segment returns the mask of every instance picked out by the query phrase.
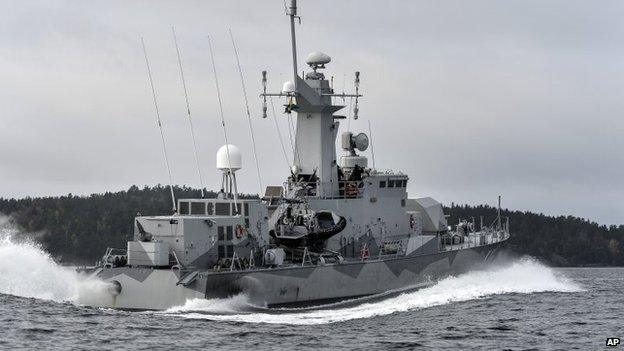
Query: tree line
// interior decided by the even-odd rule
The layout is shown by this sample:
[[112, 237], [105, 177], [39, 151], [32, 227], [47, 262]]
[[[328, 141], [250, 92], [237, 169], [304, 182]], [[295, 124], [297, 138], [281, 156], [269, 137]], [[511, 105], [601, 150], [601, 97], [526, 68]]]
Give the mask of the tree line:
[[[0, 198], [0, 213], [7, 215], [28, 235], [34, 235], [42, 246], [58, 260], [64, 263], [91, 264], [101, 257], [107, 247], [124, 248], [133, 235], [133, 218], [139, 213], [146, 215], [160, 215], [171, 213], [171, 201], [168, 186], [157, 185], [152, 187], [130, 187], [127, 191], [109, 192], [84, 196], [68, 195], [64, 196], [15, 199]], [[624, 266], [624, 226], [607, 226], [573, 216], [550, 216], [529, 212], [515, 211], [504, 209], [501, 217], [509, 217], [511, 237], [505, 246], [517, 254], [533, 256], [555, 266]], [[497, 215], [497, 209], [489, 206], [454, 205], [445, 209], [450, 224], [456, 224], [460, 219], [475, 220], [478, 229], [481, 215], [485, 224], [493, 223]], [[200, 198], [200, 190], [187, 187], [174, 187], [174, 192], [178, 198]], [[216, 192], [208, 191], [205, 197], [216, 197]]]

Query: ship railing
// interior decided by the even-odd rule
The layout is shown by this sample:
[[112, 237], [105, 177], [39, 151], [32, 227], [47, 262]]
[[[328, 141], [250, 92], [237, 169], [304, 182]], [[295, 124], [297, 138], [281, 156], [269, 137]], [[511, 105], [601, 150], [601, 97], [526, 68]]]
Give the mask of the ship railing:
[[485, 227], [481, 230], [476, 232], [472, 232], [466, 235], [460, 235], [456, 232], [452, 232], [447, 234], [438, 234], [439, 251], [452, 251], [476, 247], [487, 245], [506, 240], [509, 236], [507, 229], [498, 229]]
[[[322, 197], [326, 199], [345, 199], [360, 198], [363, 196], [364, 182], [360, 180], [361, 181], [338, 181], [338, 196]], [[298, 182], [284, 182], [284, 189], [288, 192], [294, 190], [298, 187], [305, 197], [306, 196], [315, 197], [319, 195], [321, 189], [326, 186], [331, 188], [332, 184], [331, 182], [322, 182], [318, 181], [310, 182], [305, 182], [302, 181]]]

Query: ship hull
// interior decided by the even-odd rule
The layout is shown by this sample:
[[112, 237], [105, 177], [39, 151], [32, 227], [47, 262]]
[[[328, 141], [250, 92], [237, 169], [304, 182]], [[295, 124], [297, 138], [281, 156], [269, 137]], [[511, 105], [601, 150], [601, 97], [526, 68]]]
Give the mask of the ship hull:
[[502, 242], [494, 244], [427, 255], [377, 259], [372, 258], [359, 261], [336, 264], [280, 267], [269, 269], [217, 272], [210, 271], [198, 272], [192, 281], [184, 282], [185, 274], [177, 270], [127, 267], [102, 269], [95, 274], [105, 280], [118, 282], [122, 290], [117, 294], [111, 294], [110, 299], [102, 302], [102, 307], [143, 310], [162, 310], [181, 305], [191, 299], [202, 299], [225, 298], [239, 294], [246, 294], [253, 303], [270, 307], [312, 305], [411, 288], [417, 288], [429, 285], [447, 276], [460, 274], [475, 269], [493, 258]]

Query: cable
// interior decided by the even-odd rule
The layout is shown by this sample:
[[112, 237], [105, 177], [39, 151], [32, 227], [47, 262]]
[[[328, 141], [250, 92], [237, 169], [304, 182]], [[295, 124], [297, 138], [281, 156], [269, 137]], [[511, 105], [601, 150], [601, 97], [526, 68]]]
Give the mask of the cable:
[[252, 147], [254, 159], [256, 167], [259, 186], [259, 195], [261, 195], [263, 190], [261, 175], [257, 154], [252, 122], [250, 114], [248, 99], [242, 70], [237, 49], [231, 29], [228, 29], [236, 59], [242, 87], [246, 110], [247, 117], [249, 126], [252, 143]]
[[272, 97], [270, 97], [270, 102], [272, 109], [272, 114], [275, 124], [281, 146], [283, 153], [284, 157], [288, 167], [291, 165], [288, 159], [282, 136], [277, 120], [276, 114]]
[[166, 147], [165, 139], [160, 116], [155, 90], [150, 67], [147, 53], [146, 48], [143, 37], [141, 37], [141, 41], [144, 54], [150, 84], [154, 103], [157, 122], [160, 132], [162, 142], [164, 158], [168, 174], [172, 203], [173, 207], [172, 208], [174, 213], [177, 213], [177, 208], [174, 194], [173, 187], [172, 175], [169, 163]]
[[[229, 145], [226, 128], [221, 97], [217, 74], [215, 61], [214, 58], [212, 44], [210, 37], [211, 36], [207, 36], [212, 64], [213, 72], [214, 76], [219, 108], [220, 115], [223, 131], [226, 149], [227, 154], [228, 166], [230, 174], [234, 177], [231, 164], [230, 155]], [[238, 214], [237, 193], [236, 181], [234, 184], [233, 198], [234, 196], [234, 205], [236, 214]]]
[[176, 35], [174, 27], [172, 25], [172, 32], [177, 55], [182, 84], [184, 92], [186, 106], [190, 130], [194, 153], [195, 160], [201, 189], [201, 197], [205, 198], [203, 178], [202, 176], [199, 158], [196, 142], [191, 114], [187, 88], [185, 80], [181, 57]]

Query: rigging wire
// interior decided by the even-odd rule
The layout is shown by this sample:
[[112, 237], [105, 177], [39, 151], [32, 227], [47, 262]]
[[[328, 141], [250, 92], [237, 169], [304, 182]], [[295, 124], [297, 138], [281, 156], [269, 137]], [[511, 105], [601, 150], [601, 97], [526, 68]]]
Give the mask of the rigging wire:
[[200, 164], [195, 135], [194, 130], [191, 114], [190, 106], [187, 89], [183, 68], [182, 63], [181, 57], [176, 34], [175, 29], [172, 25], [172, 33], [177, 55], [178, 62], [182, 84], [183, 87], [186, 106], [193, 148], [195, 160], [196, 165], [200, 184], [201, 198], [205, 198], [204, 185]]
[[167, 169], [169, 181], [170, 193], [171, 191], [172, 209], [175, 214], [177, 209], [173, 187], [172, 175], [169, 163], [165, 140], [164, 134], [161, 121], [160, 114], [157, 102], [156, 94], [152, 76], [145, 44], [143, 37], [141, 37], [141, 42], [146, 64], [148, 76], [152, 94], [155, 110], [156, 118], [160, 133], [162, 142], [163, 152], [165, 163]]
[[272, 114], [275, 125], [278, 135], [279, 140], [280, 142], [284, 157], [288, 167], [290, 167], [291, 164], [288, 158], [285, 146], [283, 140], [281, 132], [278, 124], [274, 105], [272, 97], [269, 98], [272, 109]]
[[293, 116], [289, 115], [287, 116], [288, 122], [288, 128], [291, 146], [293, 150], [293, 164], [294, 162], [294, 158], [296, 157], [300, 165], [302, 163], [301, 162], [296, 141], [296, 133], [293, 121], [292, 122], [292, 117]]
[[[342, 92], [344, 96], [345, 93], [346, 79], [346, 73], [343, 73], [343, 79]], [[343, 96], [342, 98], [343, 104], [345, 101], [345, 97]]]
[[369, 138], [370, 139], [371, 153], [373, 166], [373, 170], [377, 171], [376, 170], [375, 159], [374, 147], [373, 144], [372, 131], [371, 124], [370, 120], [368, 120]]
[[[214, 77], [219, 107], [220, 116], [226, 148], [229, 172], [232, 177], [236, 177], [232, 171], [232, 167], [231, 164], [229, 144], [227, 136], [227, 133], [224, 116], [221, 96], [220, 91], [217, 74], [213, 51], [212, 44], [210, 36], [207, 36]], [[238, 204], [236, 184], [235, 182], [234, 190], [233, 194], [234, 200], [234, 208], [237, 215], [238, 213]]]
[[[292, 164], [294, 165], [296, 159], [301, 165], [301, 163], [300, 158], [296, 144], [296, 141], [294, 136], [295, 134], [295, 129], [293, 125], [292, 119], [292, 115], [291, 114], [287, 114], [287, 125], [289, 137], [289, 141], [293, 154], [293, 159]], [[282, 79], [282, 75], [280, 72], [279, 76], [280, 82]], [[273, 107], [273, 112], [275, 116], [275, 114], [274, 105]], [[272, 100], [271, 103], [273, 103]]]
[[347, 119], [347, 131], [350, 132], [351, 132], [351, 128], [350, 126], [351, 122], [351, 118], [352, 108], [353, 98], [351, 97], [349, 101], [349, 109]]
[[263, 189], [258, 159], [257, 155], [255, 138], [253, 128], [249, 107], [248, 99], [245, 84], [243, 73], [240, 62], [238, 52], [233, 35], [231, 29], [228, 29], [230, 36], [236, 60], [241, 81], [242, 89], [245, 103], [246, 111], [250, 132], [251, 137], [253, 154], [256, 167], [259, 186], [259, 195], [261, 195]]

